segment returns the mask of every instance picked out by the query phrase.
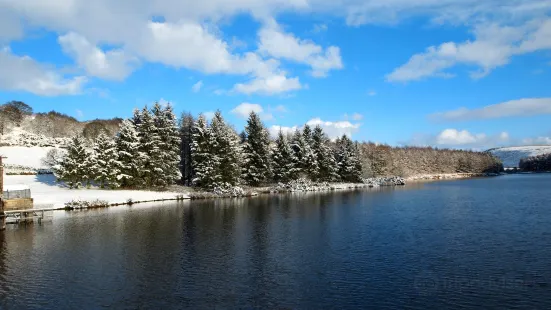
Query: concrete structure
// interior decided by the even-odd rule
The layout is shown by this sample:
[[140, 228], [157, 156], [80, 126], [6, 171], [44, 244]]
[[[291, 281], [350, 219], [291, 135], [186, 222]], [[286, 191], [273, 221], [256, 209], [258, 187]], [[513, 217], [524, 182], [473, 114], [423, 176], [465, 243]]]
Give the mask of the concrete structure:
[[[33, 200], [31, 197], [31, 192], [29, 187], [25, 185], [4, 186], [3, 181], [3, 169], [2, 158], [0, 155], [0, 215], [1, 219], [0, 224], [0, 229], [5, 229], [6, 217], [5, 211], [33, 209]], [[22, 212], [20, 216], [24, 219], [21, 222], [27, 223], [32, 222], [33, 212]]]

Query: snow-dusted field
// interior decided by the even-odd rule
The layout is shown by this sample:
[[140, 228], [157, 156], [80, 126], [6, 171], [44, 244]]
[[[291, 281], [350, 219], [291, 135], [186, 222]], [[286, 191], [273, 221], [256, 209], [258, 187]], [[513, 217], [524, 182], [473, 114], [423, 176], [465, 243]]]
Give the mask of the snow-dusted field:
[[493, 155], [501, 159], [505, 168], [511, 168], [518, 167], [521, 159], [523, 158], [545, 154], [551, 153], [551, 146], [521, 146], [517, 147], [507, 147], [494, 149], [490, 151]]
[[[175, 199], [177, 195], [182, 195], [181, 193], [126, 190], [111, 190], [89, 189], [70, 189], [59, 186], [55, 181], [55, 176], [51, 175], [35, 175], [31, 176], [4, 176], [4, 183], [6, 188], [26, 185], [30, 187], [35, 208], [50, 207], [63, 207], [65, 203], [74, 200], [79, 200], [92, 201], [97, 199], [107, 201], [110, 203], [124, 203], [130, 199], [135, 202], [168, 199]], [[188, 198], [190, 196], [183, 195]]]
[[0, 155], [7, 158], [3, 160], [4, 164], [13, 165], [18, 165], [26, 167], [38, 169], [45, 168], [41, 161], [46, 155], [49, 150], [53, 149], [53, 147], [34, 147], [12, 146], [5, 147], [0, 147]]

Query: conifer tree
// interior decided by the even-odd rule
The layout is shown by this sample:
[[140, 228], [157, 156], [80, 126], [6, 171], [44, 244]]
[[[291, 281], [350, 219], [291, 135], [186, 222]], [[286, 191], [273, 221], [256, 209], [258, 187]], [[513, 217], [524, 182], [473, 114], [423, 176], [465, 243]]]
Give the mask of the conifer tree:
[[212, 119], [210, 128], [211, 130], [212, 148], [213, 154], [219, 158], [219, 162], [215, 169], [217, 175], [216, 179], [220, 179], [221, 183], [226, 183], [231, 185], [235, 185], [239, 183], [241, 172], [240, 170], [242, 157], [241, 150], [239, 143], [239, 137], [236, 133], [235, 130], [226, 124], [222, 116], [220, 111], [217, 111]]
[[271, 176], [270, 138], [269, 133], [262, 123], [259, 116], [255, 112], [251, 112], [245, 128], [247, 139], [243, 149], [244, 160], [243, 165], [243, 179], [250, 185], [257, 186], [267, 181]]
[[297, 179], [300, 169], [296, 169], [296, 160], [292, 149], [286, 136], [280, 130], [276, 139], [274, 148], [272, 154], [273, 180], [277, 182], [288, 182]]
[[67, 152], [61, 162], [54, 167], [54, 172], [58, 180], [66, 183], [71, 188], [82, 186], [83, 182], [88, 182], [91, 178], [91, 173], [89, 163], [90, 151], [87, 150], [84, 138], [80, 136], [75, 136], [70, 141], [67, 147]]
[[180, 138], [175, 115], [170, 104], [163, 107], [158, 103], [155, 103], [152, 109], [153, 119], [157, 133], [159, 137], [158, 148], [158, 161], [155, 163], [153, 185], [160, 186], [165, 186], [173, 184], [181, 177], [179, 166], [180, 160]]
[[201, 114], [193, 126], [192, 131], [191, 153], [193, 174], [192, 184], [196, 186], [208, 188], [212, 187], [216, 183], [220, 182], [220, 177], [217, 173], [220, 159], [213, 151], [214, 146], [211, 131], [207, 124], [205, 117]]
[[305, 125], [304, 125], [302, 134], [303, 134], [304, 139], [308, 144], [311, 147], [309, 148], [313, 148], [313, 133], [311, 127], [307, 124]]
[[155, 185], [154, 183], [159, 177], [163, 173], [161, 160], [162, 161], [160, 145], [161, 144], [159, 134], [152, 115], [147, 107], [144, 107], [141, 112], [140, 124], [137, 126], [138, 130], [138, 135], [140, 139], [140, 163], [142, 164], [141, 169], [140, 177], [136, 179], [136, 185], [149, 187]]
[[361, 162], [359, 159], [359, 150], [349, 138], [344, 134], [341, 139], [337, 139], [336, 143], [337, 147], [336, 154], [336, 158], [338, 166], [338, 173], [341, 181], [350, 182], [361, 182], [361, 175], [362, 167]]
[[321, 181], [333, 181], [339, 179], [338, 171], [338, 167], [334, 157], [333, 152], [329, 144], [329, 140], [323, 132], [323, 130], [320, 126], [316, 126], [312, 134], [312, 146], [318, 165], [318, 170], [317, 179]]
[[142, 166], [141, 157], [139, 150], [140, 146], [140, 141], [136, 127], [131, 120], [124, 120], [121, 124], [120, 128], [115, 140], [118, 158], [119, 169], [118, 181], [122, 187], [132, 187], [141, 185], [140, 179], [141, 175], [140, 171]]
[[142, 121], [141, 122], [142, 116], [142, 111], [139, 109], [135, 108], [133, 111], [133, 115], [131, 119], [131, 121], [137, 129], [139, 127]]
[[94, 179], [99, 185], [102, 188], [108, 187], [115, 188], [119, 186], [118, 180], [120, 163], [118, 161], [118, 153], [115, 141], [104, 133], [101, 133], [94, 142], [93, 150], [94, 156]]
[[192, 161], [191, 149], [193, 128], [195, 121], [193, 117], [190, 113], [182, 113], [180, 121], [180, 138], [181, 142], [180, 149], [180, 166], [182, 177], [182, 184], [189, 187], [192, 183], [193, 178]]
[[308, 141], [304, 138], [304, 134], [297, 129], [294, 134], [292, 141], [291, 146], [294, 152], [295, 158], [295, 167], [300, 169], [300, 174], [311, 179], [315, 179], [317, 175], [317, 161]]

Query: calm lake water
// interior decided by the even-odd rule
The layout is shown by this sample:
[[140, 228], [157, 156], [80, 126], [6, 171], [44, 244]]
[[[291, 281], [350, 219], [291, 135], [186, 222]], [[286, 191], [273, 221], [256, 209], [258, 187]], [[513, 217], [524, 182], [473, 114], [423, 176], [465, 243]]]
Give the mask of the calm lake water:
[[212, 308], [310, 308], [453, 309], [479, 307], [490, 309], [551, 309], [551, 174], [540, 174], [415, 184], [401, 188], [321, 194], [298, 194], [237, 199], [112, 208], [107, 210], [56, 213], [51, 222], [25, 227], [10, 226], [0, 236], [0, 309], [123, 308], [127, 309]]

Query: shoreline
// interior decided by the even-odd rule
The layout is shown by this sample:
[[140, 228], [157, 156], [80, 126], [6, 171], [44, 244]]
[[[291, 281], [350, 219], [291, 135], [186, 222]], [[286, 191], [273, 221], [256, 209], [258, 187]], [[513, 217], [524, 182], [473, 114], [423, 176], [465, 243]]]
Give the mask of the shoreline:
[[[53, 205], [47, 210], [56, 211], [68, 211], [106, 208], [118, 206], [131, 206], [135, 204], [175, 201], [238, 198], [249, 198], [261, 195], [276, 195], [289, 193], [324, 192], [346, 191], [378, 187], [385, 187], [406, 186], [408, 182], [412, 183], [485, 177], [497, 176], [497, 174], [477, 173], [453, 173], [451, 174], [429, 174], [417, 175], [404, 178], [396, 177], [386, 177], [365, 179], [364, 183], [341, 183], [315, 182], [299, 180], [284, 184], [275, 184], [268, 186], [239, 188], [239, 194], [230, 191], [218, 193], [180, 185], [174, 185], [162, 191], [146, 190], [105, 190], [111, 194], [118, 193], [138, 194], [142, 195], [152, 193], [169, 195], [161, 198], [145, 199], [130, 199], [114, 201], [102, 200], [102, 195], [93, 195], [98, 191], [104, 192], [104, 190], [91, 189], [67, 189], [54, 185], [50, 186], [52, 191], [58, 190], [75, 197], [67, 202], [50, 203], [46, 201], [36, 201], [33, 209], [38, 209], [45, 205]], [[87, 193], [89, 197], [83, 199], [79, 197], [83, 193]]]

